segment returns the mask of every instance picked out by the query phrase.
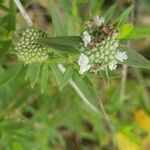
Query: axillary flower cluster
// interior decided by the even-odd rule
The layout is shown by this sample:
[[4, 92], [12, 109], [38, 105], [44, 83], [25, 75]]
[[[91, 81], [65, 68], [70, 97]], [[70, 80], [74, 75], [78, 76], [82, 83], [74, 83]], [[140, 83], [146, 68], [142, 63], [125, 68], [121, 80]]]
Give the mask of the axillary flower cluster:
[[111, 70], [112, 70], [116, 69], [118, 61], [122, 62], [128, 58], [126, 54], [126, 52], [123, 52], [119, 51], [118, 47], [119, 45], [119, 41], [117, 40], [118, 32], [111, 24], [106, 24], [105, 22], [105, 18], [97, 16], [89, 22], [88, 25], [87, 29], [83, 32], [83, 36], [82, 41], [83, 39], [84, 46], [83, 50], [78, 60], [78, 64], [80, 68], [79, 72], [80, 74], [84, 74], [87, 71], [93, 72], [97, 74], [100, 70], [103, 70], [108, 68]]
[[51, 49], [39, 43], [38, 42], [37, 40], [41, 37], [47, 37], [48, 35], [42, 31], [37, 29], [33, 27], [32, 27], [25, 29], [25, 30], [22, 34], [20, 42], [16, 45], [15, 50], [16, 53], [18, 57], [18, 59], [26, 64], [31, 63], [38, 62], [42, 62], [48, 58], [49, 54], [51, 51]]

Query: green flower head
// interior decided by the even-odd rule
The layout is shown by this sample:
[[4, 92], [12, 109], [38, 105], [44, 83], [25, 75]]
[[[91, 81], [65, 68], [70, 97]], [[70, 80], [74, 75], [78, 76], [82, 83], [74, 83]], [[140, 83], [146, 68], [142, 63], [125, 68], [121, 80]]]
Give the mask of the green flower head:
[[18, 57], [18, 59], [26, 64], [31, 63], [38, 62], [42, 62], [46, 60], [48, 58], [49, 54], [51, 51], [48, 47], [41, 45], [43, 44], [38, 43], [38, 39], [41, 37], [45, 37], [49, 36], [45, 33], [35, 28], [31, 27], [32, 28], [27, 28], [22, 34], [21, 38], [20, 43], [17, 44], [15, 48], [15, 51]]
[[99, 72], [101, 70], [108, 68], [107, 67], [111, 70], [113, 70], [118, 66], [116, 65], [118, 61], [123, 61], [127, 59], [127, 56], [125, 52], [120, 52], [118, 48], [119, 42], [117, 39], [118, 33], [118, 32], [111, 24], [107, 24], [105, 23], [105, 19], [102, 17], [96, 16], [95, 18], [90, 21], [88, 26], [86, 30], [83, 33], [83, 41], [84, 47], [83, 52], [80, 56], [78, 62], [80, 69], [79, 73], [82, 74], [87, 71], [90, 70], [88, 71], [96, 73]]

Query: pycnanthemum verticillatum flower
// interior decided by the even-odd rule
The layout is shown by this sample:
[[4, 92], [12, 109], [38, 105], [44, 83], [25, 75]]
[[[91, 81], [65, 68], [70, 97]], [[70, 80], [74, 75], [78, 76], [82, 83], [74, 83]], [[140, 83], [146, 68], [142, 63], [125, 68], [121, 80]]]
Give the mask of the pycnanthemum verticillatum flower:
[[38, 62], [42, 62], [48, 58], [49, 54], [51, 51], [50, 49], [37, 42], [37, 40], [41, 37], [45, 37], [49, 36], [45, 33], [35, 28], [32, 27], [27, 29], [22, 33], [21, 41], [20, 39], [20, 43], [17, 44], [15, 48], [15, 51], [17, 55], [19, 60], [24, 62], [25, 64], [30, 63]]
[[107, 68], [107, 67], [111, 70], [113, 70], [118, 66], [116, 65], [118, 61], [122, 61], [121, 62], [127, 59], [127, 57], [126, 52], [120, 52], [118, 49], [118, 42], [117, 38], [118, 32], [111, 24], [105, 24], [105, 20], [103, 17], [99, 18], [99, 16], [96, 16], [95, 18], [90, 21], [88, 26], [86, 30], [83, 33], [83, 37], [84, 47], [83, 52], [80, 56], [78, 62], [80, 69], [79, 73], [82, 74], [88, 70], [91, 72], [97, 73], [99, 71]]

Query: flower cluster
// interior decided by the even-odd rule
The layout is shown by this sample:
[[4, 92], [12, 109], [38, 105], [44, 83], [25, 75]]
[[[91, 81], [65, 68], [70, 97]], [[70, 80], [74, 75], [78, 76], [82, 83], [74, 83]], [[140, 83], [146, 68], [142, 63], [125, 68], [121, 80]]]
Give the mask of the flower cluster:
[[50, 49], [37, 42], [37, 40], [41, 37], [45, 37], [49, 36], [45, 33], [35, 28], [32, 27], [27, 29], [22, 33], [22, 36], [20, 41], [21, 42], [16, 45], [15, 50], [19, 60], [24, 62], [25, 64], [30, 63], [38, 62], [42, 62], [48, 58], [49, 54], [51, 51]]
[[116, 69], [118, 61], [120, 61], [122, 62], [127, 59], [127, 57], [126, 52], [120, 52], [118, 48], [119, 43], [118, 42], [117, 38], [118, 34], [117, 30], [110, 24], [106, 24], [105, 21], [106, 20], [102, 17], [96, 16], [95, 18], [90, 21], [87, 28], [83, 33], [83, 37], [82, 39], [84, 44], [84, 48], [83, 52], [80, 56], [78, 62], [80, 69], [79, 73], [82, 74], [87, 71], [90, 70], [90, 72], [92, 72], [96, 73], [101, 70], [106, 69], [107, 67], [111, 70], [112, 70]]

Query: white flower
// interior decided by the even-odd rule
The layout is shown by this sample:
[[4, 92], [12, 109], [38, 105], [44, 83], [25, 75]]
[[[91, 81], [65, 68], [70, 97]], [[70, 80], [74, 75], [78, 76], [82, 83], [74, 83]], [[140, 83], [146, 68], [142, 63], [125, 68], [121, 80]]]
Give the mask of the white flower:
[[117, 57], [115, 58], [122, 62], [128, 58], [126, 54], [126, 52], [118, 52], [115, 57]]
[[91, 65], [89, 63], [89, 59], [85, 54], [81, 54], [78, 61], [78, 64], [80, 67], [79, 73], [82, 74], [88, 70], [90, 69]]
[[109, 69], [111, 70], [115, 70], [117, 66], [117, 62], [115, 61], [111, 62], [109, 65]]
[[85, 32], [84, 30], [83, 35], [84, 46], [87, 47], [88, 43], [92, 42], [91, 41], [91, 36], [90, 35], [86, 30]]
[[94, 19], [94, 23], [96, 26], [100, 26], [105, 22], [105, 18], [101, 17], [100, 17], [97, 15]]

